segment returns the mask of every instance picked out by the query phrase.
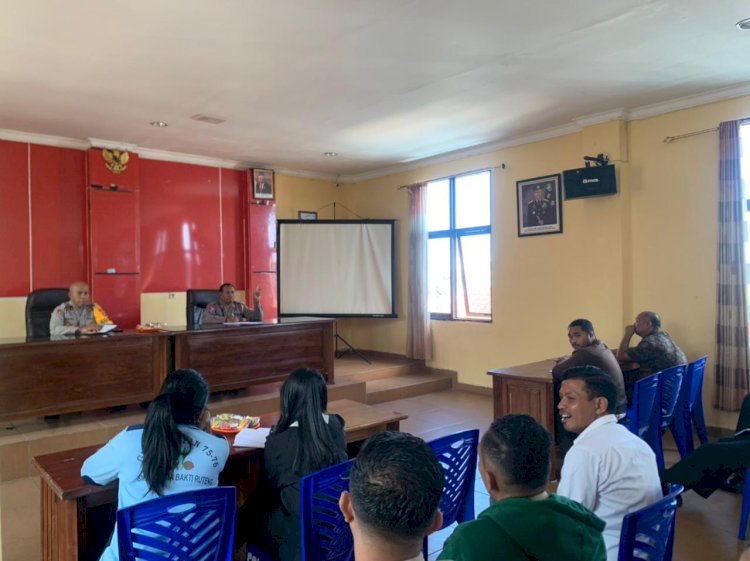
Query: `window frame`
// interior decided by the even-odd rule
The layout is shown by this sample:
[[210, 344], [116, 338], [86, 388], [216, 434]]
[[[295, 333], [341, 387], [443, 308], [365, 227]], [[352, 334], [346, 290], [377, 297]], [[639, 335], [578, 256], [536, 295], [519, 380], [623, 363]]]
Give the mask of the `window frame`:
[[[486, 168], [463, 173], [447, 177], [432, 180], [428, 182], [428, 190], [430, 183], [449, 180], [449, 228], [445, 230], [428, 231], [428, 241], [434, 239], [449, 239], [450, 259], [450, 285], [451, 295], [450, 299], [451, 307], [450, 313], [438, 312], [430, 312], [430, 319], [444, 321], [463, 321], [485, 323], [493, 322], [492, 305], [492, 269], [490, 265], [490, 314], [467, 317], [457, 317], [457, 300], [460, 296], [457, 292], [458, 283], [457, 274], [457, 255], [460, 239], [475, 235], [490, 235], [490, 262], [492, 257], [492, 168]], [[481, 174], [487, 172], [489, 183], [489, 224], [485, 226], [476, 226], [461, 228], [456, 228], [456, 179], [467, 176]], [[461, 267], [464, 274], [463, 286], [465, 300], [467, 291], [465, 277], [465, 268]], [[468, 300], [465, 306], [468, 310]]]

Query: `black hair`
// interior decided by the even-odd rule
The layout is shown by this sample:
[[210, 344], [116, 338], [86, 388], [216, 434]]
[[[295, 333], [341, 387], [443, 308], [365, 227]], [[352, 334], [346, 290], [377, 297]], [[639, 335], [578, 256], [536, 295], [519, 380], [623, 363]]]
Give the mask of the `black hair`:
[[198, 371], [190, 369], [179, 369], [169, 374], [165, 380], [158, 396], [149, 404], [144, 425], [141, 443], [143, 454], [142, 473], [150, 491], [160, 496], [178, 463], [181, 454], [189, 452], [192, 448], [192, 440], [180, 430], [177, 425], [197, 425], [207, 403], [208, 397], [208, 384]]
[[371, 530], [381, 537], [391, 540], [410, 540], [422, 538], [433, 520], [439, 505], [444, 485], [444, 472], [432, 449], [421, 439], [409, 434], [385, 431], [377, 434], [368, 439], [355, 460], [350, 475], [350, 485], [351, 503], [357, 517]]
[[652, 325], [655, 331], [660, 330], [661, 326], [661, 321], [660, 317], [657, 313], [650, 311], [645, 311], [641, 313]]
[[218, 290], [219, 293], [223, 292], [224, 287], [230, 286], [233, 287], [235, 286], [231, 283], [224, 283], [222, 284], [221, 284]]
[[551, 437], [548, 431], [528, 415], [512, 414], [495, 419], [481, 440], [481, 447], [484, 459], [499, 469], [507, 484], [522, 487], [532, 491], [546, 487], [549, 478]]
[[572, 379], [579, 379], [584, 381], [585, 389], [589, 399], [590, 400], [596, 397], [603, 397], [607, 399], [608, 404], [607, 409], [607, 413], [615, 413], [617, 402], [617, 388], [611, 378], [602, 370], [594, 366], [588, 365], [586, 366], [573, 367], [567, 370], [562, 374], [561, 381]]
[[292, 423], [298, 422], [299, 438], [293, 468], [296, 473], [305, 475], [346, 459], [335, 447], [335, 441], [328, 423], [324, 422], [323, 415], [327, 407], [327, 388], [324, 378], [318, 371], [307, 368], [300, 368], [293, 371], [282, 385], [280, 392], [280, 406], [281, 412], [279, 421], [272, 429], [272, 433], [281, 433], [288, 429]]
[[579, 318], [572, 321], [568, 326], [568, 328], [579, 327], [586, 333], [594, 333], [594, 328], [592, 322], [588, 320], [583, 318]]

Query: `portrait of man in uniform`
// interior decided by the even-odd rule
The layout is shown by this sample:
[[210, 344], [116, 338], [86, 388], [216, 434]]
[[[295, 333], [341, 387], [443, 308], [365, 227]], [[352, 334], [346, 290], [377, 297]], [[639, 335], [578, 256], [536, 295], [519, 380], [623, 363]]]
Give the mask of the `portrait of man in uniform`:
[[560, 175], [554, 175], [519, 181], [517, 183], [518, 231], [519, 236], [535, 235], [562, 232], [562, 213], [560, 191]]
[[253, 198], [258, 199], [274, 199], [273, 170], [257, 169], [253, 169]]

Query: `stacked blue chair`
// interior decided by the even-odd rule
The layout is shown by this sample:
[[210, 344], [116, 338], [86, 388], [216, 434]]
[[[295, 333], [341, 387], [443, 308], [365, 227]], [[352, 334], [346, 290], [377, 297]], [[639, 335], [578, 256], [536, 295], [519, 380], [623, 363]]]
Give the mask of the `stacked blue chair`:
[[353, 557], [353, 540], [350, 528], [339, 508], [338, 503], [342, 491], [348, 491], [349, 485], [348, 477], [354, 460], [348, 461], [326, 468], [302, 478], [300, 500], [302, 561], [350, 561]]
[[707, 357], [703, 356], [688, 365], [672, 421], [669, 426], [681, 457], [685, 456], [694, 450], [694, 445], [692, 432], [694, 426], [702, 445], [708, 441], [707, 430], [703, 412], [702, 389], [704, 373]]
[[[437, 439], [429, 443], [443, 469], [445, 477], [445, 485], [440, 502], [440, 509], [443, 515], [443, 524], [440, 530], [456, 522], [469, 521], [475, 519], [474, 506], [474, 486], [476, 471], [479, 436], [479, 429], [472, 429]], [[426, 537], [423, 543], [423, 552], [426, 559], [428, 556], [428, 542]]]
[[618, 557], [618, 561], [634, 561], [638, 560], [659, 561], [671, 561], [673, 552], [677, 498], [684, 489], [682, 485], [672, 484], [666, 496], [655, 503], [629, 514], [624, 517], [620, 538]]
[[661, 448], [657, 442], [660, 438], [660, 422], [659, 373], [637, 380], [634, 387], [632, 408], [628, 412], [628, 427], [631, 432], [646, 441], [655, 453]]
[[655, 441], [656, 447], [655, 452], [656, 454], [658, 467], [662, 469], [665, 467], [662, 437], [663, 433], [672, 422], [677, 404], [680, 396], [686, 369], [686, 365], [678, 365], [663, 370], [658, 373], [659, 381], [660, 410], [658, 435]]
[[234, 521], [236, 509], [236, 489], [232, 487], [216, 487], [168, 495], [121, 509], [117, 513], [117, 528], [119, 555], [120, 561], [160, 561], [167, 559], [214, 561], [231, 561], [233, 553]]

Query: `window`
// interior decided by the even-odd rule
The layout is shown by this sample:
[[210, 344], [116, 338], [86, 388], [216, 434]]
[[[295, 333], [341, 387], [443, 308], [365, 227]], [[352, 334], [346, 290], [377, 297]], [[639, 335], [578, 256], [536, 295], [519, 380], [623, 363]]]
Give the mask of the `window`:
[[429, 182], [427, 188], [427, 220], [429, 235], [428, 262], [429, 276], [429, 310], [433, 319], [447, 319], [491, 321], [491, 175], [488, 170]]

